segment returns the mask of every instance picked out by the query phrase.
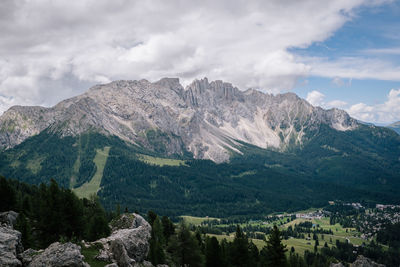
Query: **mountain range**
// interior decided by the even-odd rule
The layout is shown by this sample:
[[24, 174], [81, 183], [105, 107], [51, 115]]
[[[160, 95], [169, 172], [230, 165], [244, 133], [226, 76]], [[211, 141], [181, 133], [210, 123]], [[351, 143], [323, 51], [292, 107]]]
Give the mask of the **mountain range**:
[[293, 146], [301, 146], [311, 138], [305, 136], [307, 132], [313, 131], [323, 124], [340, 131], [355, 129], [359, 124], [342, 110], [335, 109], [327, 110], [312, 106], [304, 100], [291, 93], [273, 96], [252, 89], [243, 92], [229, 84], [218, 80], [209, 83], [207, 79], [196, 80], [185, 89], [180, 84], [178, 79], [165, 78], [153, 84], [145, 80], [135, 81], [118, 81], [94, 87], [84, 94], [61, 102], [52, 108], [14, 106], [0, 118], [1, 129], [0, 146], [7, 148], [12, 147], [48, 128], [65, 136], [76, 136], [91, 129], [107, 135], [114, 135], [133, 144], [139, 145], [154, 151], [162, 149], [150, 141], [149, 132], [154, 133], [162, 144], [163, 151], [168, 155], [183, 155], [186, 151], [192, 153], [194, 158], [211, 160], [217, 162], [229, 161], [231, 150], [240, 153], [240, 141], [263, 148], [284, 151]]
[[51, 108], [14, 106], [0, 116], [0, 174], [31, 183], [47, 182], [52, 178], [65, 187], [70, 187], [83, 196], [96, 192], [101, 197], [105, 206], [111, 208], [118, 203], [137, 209], [153, 209], [169, 215], [188, 213], [204, 215], [206, 207], [209, 215], [224, 212], [226, 216], [320, 206], [332, 199], [341, 199], [372, 202], [400, 202], [400, 136], [386, 128], [363, 124], [352, 118], [344, 110], [315, 107], [292, 93], [272, 95], [252, 89], [242, 91], [228, 83], [221, 81], [195, 80], [184, 89], [177, 78], [164, 78], [153, 83], [146, 80], [132, 81], [117, 81], [93, 87], [83, 94], [63, 101]]

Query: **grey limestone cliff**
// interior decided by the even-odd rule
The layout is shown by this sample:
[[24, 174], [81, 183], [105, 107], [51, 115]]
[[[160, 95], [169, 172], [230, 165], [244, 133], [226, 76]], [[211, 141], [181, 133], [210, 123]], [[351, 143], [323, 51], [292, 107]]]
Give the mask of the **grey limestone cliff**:
[[242, 91], [228, 83], [220, 81], [196, 80], [184, 89], [177, 78], [165, 78], [153, 83], [146, 80], [132, 81], [117, 81], [107, 84], [94, 86], [83, 94], [63, 101], [51, 108], [13, 106], [0, 117], [0, 148], [10, 148], [20, 143], [29, 137], [37, 134], [46, 129], [64, 136], [75, 135], [92, 130], [109, 135], [115, 135], [124, 140], [152, 150], [158, 150], [154, 143], [162, 144], [163, 148], [162, 152], [168, 154], [182, 154], [186, 151], [191, 152], [194, 158], [210, 159], [216, 162], [228, 161], [232, 151], [240, 153], [241, 141], [263, 148], [284, 150], [293, 145], [300, 146], [307, 140], [306, 133], [314, 130], [323, 124], [340, 131], [352, 130], [359, 124], [345, 112], [337, 109], [324, 110], [313, 106], [293, 93], [273, 95], [251, 89]]

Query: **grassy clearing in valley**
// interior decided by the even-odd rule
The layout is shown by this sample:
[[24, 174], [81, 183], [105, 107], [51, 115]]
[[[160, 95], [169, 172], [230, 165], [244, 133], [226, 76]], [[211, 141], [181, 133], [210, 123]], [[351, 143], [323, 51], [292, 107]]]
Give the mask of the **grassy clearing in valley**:
[[186, 161], [181, 160], [164, 158], [154, 157], [146, 155], [140, 154], [138, 154], [139, 160], [140, 160], [146, 163], [155, 165], [160, 166], [179, 166], [186, 165], [185, 162]]
[[[298, 218], [292, 221], [288, 222], [286, 216], [273, 222], [266, 224], [258, 221], [239, 224], [240, 227], [251, 226], [272, 227], [275, 223], [281, 230], [286, 229], [290, 226], [294, 227], [295, 224], [308, 221], [319, 226], [320, 229], [328, 230], [332, 230], [333, 234], [317, 234], [319, 243], [318, 249], [322, 249], [326, 241], [328, 247], [335, 246], [337, 239], [341, 242], [347, 241], [355, 245], [362, 245], [362, 243], [366, 241], [359, 237], [359, 233], [353, 228], [343, 228], [340, 224], [330, 225], [328, 217], [320, 219], [310, 219]], [[287, 246], [288, 254], [292, 246], [299, 255], [303, 255], [306, 250], [314, 251], [315, 241], [313, 238], [313, 234], [311, 233], [308, 239], [308, 234], [304, 233], [305, 239], [289, 237], [291, 238], [281, 241]], [[206, 218], [187, 216], [183, 216], [186, 222], [195, 225], [199, 225], [208, 219]], [[234, 233], [220, 235], [206, 234], [209, 236], [215, 236], [220, 241], [224, 239], [231, 241], [234, 239]], [[258, 239], [252, 239], [252, 241], [260, 250], [267, 244], [263, 241]], [[225, 224], [215, 225], [215, 227], [229, 226]], [[210, 220], [216, 218], [207, 218]]]
[[[346, 240], [355, 245], [360, 245], [366, 241], [357, 236], [359, 233], [353, 228], [343, 228], [340, 224], [330, 225], [329, 218], [326, 217], [321, 219], [312, 219], [312, 220], [300, 218], [294, 220], [281, 226], [282, 229], [286, 229], [290, 226], [294, 227], [294, 225], [303, 222], [310, 221], [314, 224], [319, 225], [320, 228], [326, 230], [332, 230], [333, 235], [327, 234], [317, 234], [319, 242], [319, 249], [323, 247], [326, 241], [329, 247], [335, 245], [336, 241], [345, 242]], [[313, 251], [315, 243], [315, 240], [310, 240], [293, 238], [289, 238], [288, 240], [283, 240], [283, 243], [286, 244], [289, 249], [293, 246], [298, 253], [302, 255], [305, 250]], [[312, 233], [310, 238], [312, 239]]]
[[81, 186], [77, 188], [73, 189], [76, 195], [80, 198], [88, 197], [93, 194], [97, 194], [97, 193], [100, 188], [101, 181], [103, 174], [104, 169], [109, 153], [110, 147], [106, 146], [103, 150], [97, 149], [96, 151], [96, 155], [93, 161], [95, 163], [96, 167], [96, 172], [90, 181], [85, 183]]
[[220, 220], [217, 218], [207, 217], [203, 217], [185, 216], [181, 216], [181, 217], [187, 224], [194, 225], [200, 225], [204, 222], [211, 220]]
[[237, 175], [231, 175], [231, 178], [241, 178], [245, 176], [253, 175], [257, 173], [257, 171], [253, 170], [248, 170], [250, 171], [246, 171], [241, 173]]

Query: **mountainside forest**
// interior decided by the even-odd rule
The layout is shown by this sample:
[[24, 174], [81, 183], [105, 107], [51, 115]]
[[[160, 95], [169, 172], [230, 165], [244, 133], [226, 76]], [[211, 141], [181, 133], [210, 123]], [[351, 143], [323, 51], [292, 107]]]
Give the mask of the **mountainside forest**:
[[8, 150], [1, 152], [0, 163], [0, 174], [12, 178], [33, 184], [47, 183], [54, 178], [60, 186], [73, 189], [79, 196], [88, 196], [97, 193], [106, 209], [113, 209], [118, 204], [143, 212], [151, 209], [161, 214], [172, 216], [187, 214], [202, 216], [260, 216], [276, 211], [291, 211], [324, 206], [331, 200], [340, 200], [370, 203], [400, 203], [400, 198], [397, 192], [400, 188], [400, 163], [399, 159], [400, 137], [389, 129], [361, 125], [357, 130], [341, 132], [326, 126], [321, 126], [310, 141], [300, 148], [295, 148], [285, 153], [263, 149], [241, 142], [242, 155], [233, 151], [230, 162], [217, 164], [208, 160], [195, 160], [189, 155], [166, 159], [163, 153], [163, 144], [156, 135], [151, 140], [159, 147], [158, 151], [151, 151], [125, 142], [118, 138], [91, 132], [74, 137], [69, 136], [61, 138], [57, 133], [45, 131]]

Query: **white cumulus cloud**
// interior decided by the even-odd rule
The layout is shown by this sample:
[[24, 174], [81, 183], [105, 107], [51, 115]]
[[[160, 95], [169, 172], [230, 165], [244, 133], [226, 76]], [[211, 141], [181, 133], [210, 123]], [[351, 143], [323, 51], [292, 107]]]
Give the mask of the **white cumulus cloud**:
[[326, 96], [322, 93], [315, 90], [308, 93], [306, 99], [309, 103], [315, 106], [319, 106], [326, 109], [333, 108], [338, 108], [343, 109], [349, 113], [349, 115], [361, 121], [368, 122], [384, 124], [388, 124], [393, 122], [400, 121], [400, 89], [392, 89], [388, 94], [385, 102], [372, 105], [370, 105], [363, 103], [358, 103], [351, 105], [345, 101], [339, 100], [326, 101]]
[[[0, 103], [0, 113], [13, 104], [52, 105], [64, 98], [81, 93], [91, 85], [118, 79], [145, 79], [154, 80], [167, 76], [179, 77], [185, 82], [206, 76], [212, 79], [222, 79], [233, 83], [243, 89], [251, 87], [273, 92], [291, 89], [299, 78], [312, 74], [326, 76], [332, 70], [339, 72], [335, 76], [346, 77], [343, 62], [327, 64], [320, 59], [304, 60], [298, 58], [288, 50], [294, 47], [304, 48], [314, 43], [324, 41], [353, 17], [356, 9], [364, 5], [378, 5], [387, 1], [355, 0], [316, 1], [312, 0], [297, 1], [263, 0], [205, 1], [155, 0], [141, 1], [119, 0], [110, 1], [106, 0], [57, 1], [47, 0], [3, 0], [0, 9], [0, 93], [4, 98]], [[399, 70], [394, 67], [387, 77], [398, 77]], [[375, 71], [378, 67], [368, 70], [368, 76]], [[356, 78], [356, 72], [348, 75]]]
[[311, 104], [314, 106], [318, 106], [326, 109], [333, 108], [344, 108], [347, 106], [347, 102], [340, 100], [335, 100], [327, 102], [325, 100], [326, 96], [322, 93], [318, 91], [314, 90], [307, 94], [306, 100]]
[[400, 121], [400, 89], [391, 89], [387, 97], [387, 100], [383, 103], [378, 104], [374, 105], [369, 105], [362, 103], [358, 103], [353, 105], [347, 110], [350, 115], [360, 120], [370, 122], [385, 123], [389, 123], [397, 121]]
[[324, 106], [325, 103], [324, 102], [325, 95], [318, 91], [315, 90], [308, 93], [306, 99], [308, 102], [314, 106], [320, 106], [320, 107]]

